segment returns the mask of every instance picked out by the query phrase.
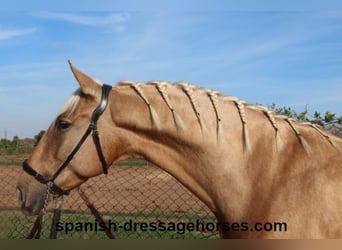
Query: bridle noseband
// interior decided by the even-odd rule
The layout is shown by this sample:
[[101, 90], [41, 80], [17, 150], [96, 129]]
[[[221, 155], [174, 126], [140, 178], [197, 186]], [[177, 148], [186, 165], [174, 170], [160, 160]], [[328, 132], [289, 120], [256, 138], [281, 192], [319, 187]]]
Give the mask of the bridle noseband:
[[47, 184], [50, 188], [51, 192], [66, 195], [68, 195], [70, 191], [64, 190], [53, 183], [64, 168], [68, 167], [67, 166], [73, 158], [89, 135], [92, 134], [93, 142], [94, 142], [99, 159], [101, 161], [104, 174], [107, 174], [107, 164], [104, 156], [102, 150], [100, 142], [99, 134], [97, 128], [97, 122], [100, 117], [106, 109], [108, 102], [108, 97], [112, 87], [103, 83], [102, 88], [102, 93], [101, 102], [93, 112], [90, 124], [78, 143], [62, 164], [59, 167], [55, 173], [51, 177], [47, 177], [39, 173], [35, 170], [28, 164], [27, 159], [23, 162], [22, 166], [24, 171], [25, 171], [30, 175], [34, 177], [37, 181], [43, 184]]

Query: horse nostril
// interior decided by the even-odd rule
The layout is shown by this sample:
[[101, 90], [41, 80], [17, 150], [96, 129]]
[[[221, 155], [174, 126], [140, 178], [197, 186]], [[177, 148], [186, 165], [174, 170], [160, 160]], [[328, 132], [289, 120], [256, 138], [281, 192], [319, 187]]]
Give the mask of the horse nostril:
[[16, 190], [16, 194], [19, 205], [20, 205], [21, 207], [24, 202], [24, 198], [22, 192], [18, 187]]

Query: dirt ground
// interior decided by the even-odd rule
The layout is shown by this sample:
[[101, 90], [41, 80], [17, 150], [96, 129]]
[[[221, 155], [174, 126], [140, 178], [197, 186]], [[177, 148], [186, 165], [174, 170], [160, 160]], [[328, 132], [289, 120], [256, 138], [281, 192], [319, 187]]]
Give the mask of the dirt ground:
[[[206, 206], [184, 187], [174, 178], [165, 172], [156, 167], [146, 166], [141, 166], [123, 167], [115, 166], [110, 168], [108, 175], [100, 175], [89, 180], [80, 187], [82, 189], [100, 212], [135, 213], [141, 211], [150, 211], [161, 210], [176, 213], [181, 213], [204, 214], [212, 215]], [[22, 170], [20, 166], [0, 166], [0, 208], [18, 208], [15, 193], [15, 185]], [[77, 191], [75, 189], [70, 195], [64, 198], [63, 210], [75, 211], [87, 211], [88, 209]], [[53, 202], [50, 202], [50, 207], [53, 208]]]

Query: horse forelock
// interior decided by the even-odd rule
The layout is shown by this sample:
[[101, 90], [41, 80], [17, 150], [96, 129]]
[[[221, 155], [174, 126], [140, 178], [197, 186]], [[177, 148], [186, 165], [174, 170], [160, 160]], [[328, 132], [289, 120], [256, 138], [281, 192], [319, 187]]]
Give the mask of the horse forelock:
[[74, 113], [79, 102], [82, 92], [80, 88], [76, 90], [73, 93], [67, 100], [64, 104], [62, 108], [59, 111], [57, 115], [57, 117], [63, 114], [64, 114], [67, 116], [68, 116]]
[[[82, 94], [82, 90], [81, 88], [77, 88], [67, 100], [59, 111], [57, 115], [57, 117], [62, 114], [64, 114], [67, 116], [73, 114], [79, 102], [80, 98]], [[96, 79], [94, 79], [94, 82], [100, 85], [102, 85], [102, 83], [100, 80]]]

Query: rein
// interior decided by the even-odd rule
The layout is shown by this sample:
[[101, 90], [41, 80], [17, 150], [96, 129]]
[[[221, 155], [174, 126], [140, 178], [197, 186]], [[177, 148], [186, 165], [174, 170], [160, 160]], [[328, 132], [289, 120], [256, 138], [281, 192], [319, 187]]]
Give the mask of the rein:
[[104, 84], [102, 86], [102, 94], [100, 103], [93, 112], [90, 124], [78, 143], [68, 156], [51, 177], [47, 177], [39, 173], [30, 166], [26, 159], [22, 164], [23, 170], [33, 177], [39, 182], [47, 185], [47, 197], [50, 192], [59, 194], [63, 195], [67, 195], [71, 192], [68, 190], [64, 190], [56, 185], [54, 182], [59, 175], [68, 165], [90, 134], [92, 134], [93, 141], [95, 145], [97, 153], [103, 169], [103, 173], [106, 174], [108, 173], [108, 167], [101, 147], [99, 135], [97, 128], [97, 122], [98, 120], [105, 110], [108, 104], [108, 100], [109, 94], [112, 88], [111, 86]]

